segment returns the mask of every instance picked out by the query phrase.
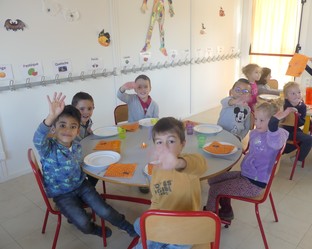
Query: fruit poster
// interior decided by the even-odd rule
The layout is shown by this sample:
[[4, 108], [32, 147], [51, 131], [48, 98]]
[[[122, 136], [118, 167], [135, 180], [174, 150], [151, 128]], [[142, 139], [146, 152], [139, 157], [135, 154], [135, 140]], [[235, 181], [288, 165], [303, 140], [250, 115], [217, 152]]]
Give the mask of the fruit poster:
[[9, 64], [0, 64], [0, 80], [10, 80], [14, 78], [13, 75], [12, 66]]
[[43, 69], [41, 62], [29, 62], [31, 63], [23, 64], [22, 63], [21, 68], [22, 74], [24, 78], [30, 78], [38, 76], [44, 76]]
[[54, 73], [57, 74], [67, 74], [71, 72], [72, 70], [72, 64], [70, 60], [69, 59], [65, 59], [63, 60], [58, 60], [53, 62]]

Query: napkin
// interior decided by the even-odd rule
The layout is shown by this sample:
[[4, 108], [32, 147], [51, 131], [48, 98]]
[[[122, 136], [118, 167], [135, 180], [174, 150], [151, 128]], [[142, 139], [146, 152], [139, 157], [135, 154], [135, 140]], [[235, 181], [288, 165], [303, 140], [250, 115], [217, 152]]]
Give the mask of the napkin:
[[151, 177], [153, 169], [154, 165], [152, 164], [148, 164], [147, 171], [148, 175], [150, 175]]
[[120, 127], [124, 128], [126, 131], [130, 131], [131, 132], [135, 131], [139, 128], [139, 124], [137, 121], [136, 123], [126, 124], [121, 125]]
[[120, 153], [120, 148], [121, 142], [120, 140], [116, 140], [108, 141], [102, 140], [98, 142], [94, 148], [94, 150], [110, 150]]
[[115, 177], [130, 178], [132, 177], [136, 168], [137, 164], [133, 163], [132, 164], [128, 164], [114, 163], [116, 164], [111, 164], [107, 169], [104, 175], [104, 176], [111, 177]]
[[207, 151], [214, 154], [228, 154], [236, 147], [232, 146], [234, 145], [222, 144], [216, 141], [213, 141], [211, 144], [203, 148]]

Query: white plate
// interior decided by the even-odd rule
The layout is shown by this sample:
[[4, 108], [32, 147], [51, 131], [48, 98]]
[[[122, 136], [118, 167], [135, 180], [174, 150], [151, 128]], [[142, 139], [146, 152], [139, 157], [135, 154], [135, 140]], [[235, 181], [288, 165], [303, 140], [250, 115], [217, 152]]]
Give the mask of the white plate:
[[120, 159], [120, 154], [114, 151], [98, 151], [87, 155], [84, 159], [84, 163], [89, 166], [94, 167], [107, 167], [111, 164], [118, 162]]
[[117, 127], [112, 126], [110, 127], [101, 127], [94, 130], [93, 133], [94, 135], [104, 137], [108, 137], [117, 135], [118, 133]]
[[157, 118], [147, 118], [139, 120], [139, 124], [142, 126], [149, 127], [154, 126], [154, 124], [152, 124], [152, 120], [155, 119], [157, 120]]
[[144, 173], [149, 176], [150, 176], [152, 175], [148, 174], [148, 163], [144, 168]]
[[238, 150], [238, 148], [234, 145], [230, 143], [224, 142], [218, 142], [221, 144], [226, 145], [230, 145], [234, 146], [233, 150], [229, 153], [225, 154], [215, 154], [208, 151], [204, 149], [206, 147], [210, 145], [212, 143], [210, 142], [206, 144], [203, 147], [203, 151], [209, 154], [217, 156], [226, 156], [231, 155], [237, 152]]
[[197, 133], [210, 134], [215, 134], [220, 132], [224, 129], [221, 126], [213, 124], [202, 124], [194, 126], [194, 131], [199, 132]]
[[152, 161], [154, 162], [151, 162], [145, 166], [143, 171], [146, 175], [150, 176], [152, 175], [148, 174], [148, 165], [151, 164], [155, 164], [156, 165], [160, 162], [156, 161]]
[[259, 99], [260, 98], [264, 100], [276, 100], [280, 98], [281, 97], [277, 95], [267, 94], [263, 94], [259, 95]]

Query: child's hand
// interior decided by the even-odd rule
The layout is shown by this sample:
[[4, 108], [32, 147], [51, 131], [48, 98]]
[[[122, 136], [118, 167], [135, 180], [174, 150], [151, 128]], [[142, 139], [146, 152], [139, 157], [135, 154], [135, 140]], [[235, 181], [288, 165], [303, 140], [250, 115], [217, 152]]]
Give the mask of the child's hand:
[[275, 114], [274, 117], [275, 117], [280, 120], [286, 117], [291, 113], [299, 111], [296, 108], [292, 107], [287, 107], [284, 111], [280, 111]]
[[158, 160], [161, 168], [166, 170], [175, 169], [179, 162], [179, 160], [176, 155], [175, 155], [168, 150], [169, 149], [163, 148], [165, 149], [159, 150], [156, 152], [157, 162]]
[[124, 84], [123, 87], [125, 90], [129, 90], [137, 88], [136, 87], [136, 86], [135, 82], [128, 82]]
[[52, 101], [48, 95], [47, 97], [49, 104], [49, 114], [47, 118], [45, 120], [45, 124], [49, 126], [50, 126], [54, 123], [53, 122], [62, 111], [64, 110], [65, 104], [64, 100], [66, 96], [61, 93], [62, 92], [58, 93], [55, 92], [53, 96], [53, 97]]

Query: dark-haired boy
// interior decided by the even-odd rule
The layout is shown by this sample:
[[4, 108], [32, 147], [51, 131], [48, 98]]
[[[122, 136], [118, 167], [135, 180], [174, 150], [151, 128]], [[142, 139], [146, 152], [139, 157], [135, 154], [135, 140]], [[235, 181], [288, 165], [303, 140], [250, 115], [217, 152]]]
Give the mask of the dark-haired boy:
[[[82, 160], [82, 151], [79, 143], [75, 139], [79, 132], [81, 115], [78, 109], [71, 105], [65, 106], [64, 97], [61, 93], [54, 93], [52, 101], [48, 95], [49, 109], [49, 113], [45, 120], [38, 127], [34, 135], [33, 142], [41, 158], [43, 177], [45, 189], [48, 196], [53, 199], [62, 214], [76, 226], [81, 231], [86, 234], [92, 234], [102, 236], [102, 228], [94, 223], [87, 214], [81, 204], [86, 203], [95, 213], [112, 224], [125, 231], [132, 237], [136, 236], [133, 225], [128, 222], [123, 215], [119, 213], [104, 201], [94, 188], [86, 179], [86, 174], [81, 170]], [[110, 238], [112, 231], [106, 227], [106, 236]], [[53, 133], [53, 137], [48, 136], [49, 132]]]

